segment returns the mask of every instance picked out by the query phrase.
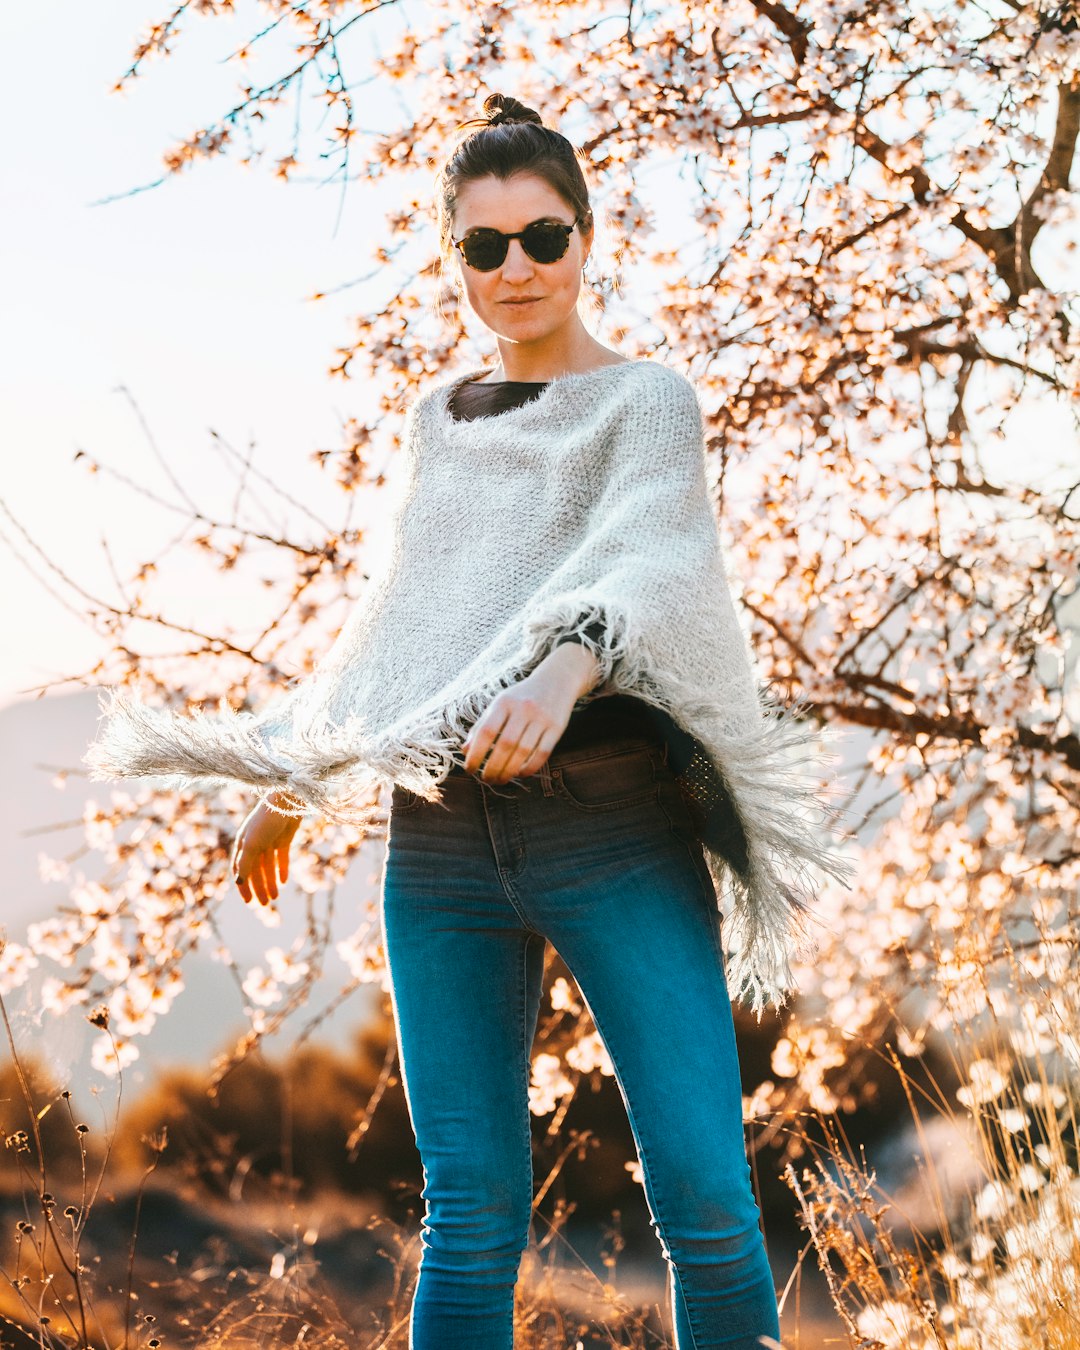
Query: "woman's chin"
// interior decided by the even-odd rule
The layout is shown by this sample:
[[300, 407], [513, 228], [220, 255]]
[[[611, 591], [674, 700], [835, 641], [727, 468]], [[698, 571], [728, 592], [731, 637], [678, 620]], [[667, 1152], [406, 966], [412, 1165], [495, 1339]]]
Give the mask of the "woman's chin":
[[551, 313], [541, 314], [541, 304], [524, 306], [521, 313], [515, 313], [512, 306], [502, 306], [496, 314], [480, 317], [495, 335], [509, 341], [543, 342], [556, 336], [563, 327], [568, 316], [553, 321]]

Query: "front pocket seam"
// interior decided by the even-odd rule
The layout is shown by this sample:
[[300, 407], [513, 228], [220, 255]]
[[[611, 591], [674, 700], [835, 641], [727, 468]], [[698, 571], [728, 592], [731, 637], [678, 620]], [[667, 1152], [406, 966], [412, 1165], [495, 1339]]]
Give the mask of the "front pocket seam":
[[648, 755], [652, 771], [652, 781], [647, 787], [637, 790], [633, 794], [610, 801], [599, 803], [586, 802], [575, 796], [565, 782], [563, 775], [564, 768], [572, 769], [584, 764], [592, 764], [604, 759], [625, 756], [628, 752], [624, 748], [603, 752], [586, 760], [575, 760], [566, 765], [557, 765], [550, 768], [551, 780], [557, 795], [578, 810], [587, 813], [601, 813], [649, 803], [659, 804], [660, 782], [656, 764], [656, 755], [652, 747], [646, 746], [628, 753]]
[[652, 742], [640, 741], [629, 746], [619, 745], [609, 748], [599, 745], [593, 752], [583, 755], [574, 754], [574, 758], [567, 758], [563, 763], [552, 766], [552, 772], [565, 767], [573, 768], [584, 765], [588, 765], [612, 758], [647, 753], [652, 757], [656, 748]]
[[596, 813], [610, 811], [651, 802], [659, 803], [659, 789], [658, 785], [643, 790], [633, 796], [618, 799], [610, 802], [596, 803], [583, 802], [572, 794], [564, 783], [558, 770], [552, 769], [552, 780], [558, 795], [578, 810], [590, 813]]

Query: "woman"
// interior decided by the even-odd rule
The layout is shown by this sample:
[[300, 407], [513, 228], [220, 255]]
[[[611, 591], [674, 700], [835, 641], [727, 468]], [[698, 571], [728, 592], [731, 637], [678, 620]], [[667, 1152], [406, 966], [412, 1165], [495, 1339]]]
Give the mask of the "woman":
[[[628, 360], [587, 333], [576, 307], [594, 231], [586, 186], [574, 147], [516, 100], [493, 94], [441, 171], [437, 184], [443, 255], [453, 253], [470, 307], [495, 335], [501, 362], [434, 387], [409, 406], [403, 438], [407, 474], [385, 569], [314, 674], [264, 713], [177, 718], [110, 690], [109, 721], [87, 758], [94, 777], [168, 774], [175, 783], [239, 781], [271, 789], [239, 830], [232, 863], [244, 900], [276, 898], [301, 812], [321, 810], [338, 819], [370, 819], [370, 786], [393, 783], [381, 915], [406, 1097], [425, 1171], [422, 1253], [409, 1330], [412, 1350], [505, 1350], [512, 1346], [513, 1294], [533, 1208], [528, 1083], [547, 940], [571, 969], [612, 1060], [638, 1147], [648, 1202], [668, 1267], [679, 1350], [747, 1350], [779, 1340], [778, 1309], [747, 1162], [729, 983], [759, 1009], [791, 984], [787, 958], [807, 916], [806, 890], [781, 872], [816, 865], [843, 881], [849, 868], [819, 841], [799, 808], [820, 804], [786, 753], [810, 737], [760, 693], [731, 599], [704, 475], [702, 421], [692, 384], [658, 362]], [[706, 849], [699, 835], [710, 810], [724, 822], [725, 840]], [[731, 886], [726, 969], [716, 882]]]

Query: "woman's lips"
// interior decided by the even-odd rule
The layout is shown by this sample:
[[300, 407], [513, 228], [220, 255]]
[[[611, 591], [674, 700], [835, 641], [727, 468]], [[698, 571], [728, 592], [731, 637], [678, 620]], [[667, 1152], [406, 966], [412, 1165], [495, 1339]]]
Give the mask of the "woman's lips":
[[523, 307], [529, 304], [538, 302], [542, 297], [534, 297], [529, 299], [519, 300], [506, 300], [501, 303], [512, 306], [521, 306]]

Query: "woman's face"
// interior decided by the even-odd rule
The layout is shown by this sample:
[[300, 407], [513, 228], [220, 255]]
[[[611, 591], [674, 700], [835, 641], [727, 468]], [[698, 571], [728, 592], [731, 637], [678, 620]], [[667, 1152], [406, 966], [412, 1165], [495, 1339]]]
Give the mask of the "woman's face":
[[[497, 335], [511, 341], [531, 342], [549, 337], [575, 313], [581, 285], [581, 275], [592, 238], [576, 226], [568, 237], [568, 249], [562, 258], [552, 263], [537, 263], [525, 252], [520, 239], [511, 239], [503, 265], [487, 273], [470, 268], [456, 248], [454, 252], [468, 302], [481, 320]], [[537, 220], [556, 220], [568, 225], [574, 223], [574, 210], [544, 179], [522, 172], [505, 181], [493, 176], [468, 181], [459, 191], [451, 237], [459, 240], [472, 229], [487, 227], [514, 234]], [[532, 303], [511, 303], [528, 298]]]

